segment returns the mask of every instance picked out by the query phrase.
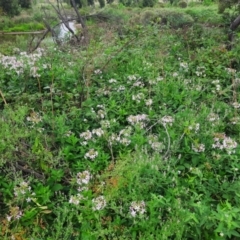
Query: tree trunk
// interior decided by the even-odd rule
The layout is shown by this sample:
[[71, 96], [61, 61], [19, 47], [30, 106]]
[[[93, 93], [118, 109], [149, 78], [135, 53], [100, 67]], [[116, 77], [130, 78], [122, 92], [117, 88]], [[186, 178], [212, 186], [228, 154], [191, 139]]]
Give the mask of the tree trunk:
[[228, 40], [227, 49], [230, 50], [232, 49], [234, 37], [234, 32], [240, 24], [240, 15], [231, 23], [228, 36]]

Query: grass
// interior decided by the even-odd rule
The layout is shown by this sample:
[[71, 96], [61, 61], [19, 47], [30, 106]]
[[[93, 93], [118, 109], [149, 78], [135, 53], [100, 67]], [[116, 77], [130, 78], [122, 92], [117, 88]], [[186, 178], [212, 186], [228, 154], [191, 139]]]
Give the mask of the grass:
[[4, 32], [27, 32], [43, 30], [45, 29], [45, 26], [43, 24], [39, 23], [22, 23], [24, 24], [15, 25], [14, 27], [6, 28], [3, 29]]

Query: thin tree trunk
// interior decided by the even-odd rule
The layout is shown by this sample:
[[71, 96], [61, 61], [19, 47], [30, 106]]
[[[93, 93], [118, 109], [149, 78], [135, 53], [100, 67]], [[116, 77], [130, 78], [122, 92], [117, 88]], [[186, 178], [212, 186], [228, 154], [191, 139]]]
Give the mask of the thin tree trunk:
[[240, 24], [240, 15], [231, 23], [228, 36], [228, 40], [227, 49], [230, 50], [232, 49], [234, 38], [234, 32], [238, 27]]

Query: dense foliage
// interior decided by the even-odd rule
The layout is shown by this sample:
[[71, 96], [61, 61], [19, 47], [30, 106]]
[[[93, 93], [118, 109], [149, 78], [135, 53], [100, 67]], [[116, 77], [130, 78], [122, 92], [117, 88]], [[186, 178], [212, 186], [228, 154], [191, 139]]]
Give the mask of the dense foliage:
[[10, 0], [4, 1], [6, 0], [0, 0], [0, 7], [3, 11], [5, 13], [12, 16], [17, 15], [20, 13], [20, 9], [23, 8], [30, 8], [31, 6], [31, 0]]
[[71, 39], [56, 46], [48, 39], [33, 53], [27, 52], [26, 39], [17, 41], [18, 47], [7, 51], [1, 47], [0, 68], [0, 239], [36, 240], [135, 239], [145, 240], [192, 239], [240, 239], [240, 197], [240, 116], [240, 64], [238, 43], [230, 52], [225, 49], [226, 36], [223, 19], [217, 14], [217, 6], [207, 7], [168, 8], [166, 3], [165, 8], [143, 9], [112, 5], [100, 10], [103, 21], [90, 19], [87, 23], [90, 39], [88, 46], [73, 46]]

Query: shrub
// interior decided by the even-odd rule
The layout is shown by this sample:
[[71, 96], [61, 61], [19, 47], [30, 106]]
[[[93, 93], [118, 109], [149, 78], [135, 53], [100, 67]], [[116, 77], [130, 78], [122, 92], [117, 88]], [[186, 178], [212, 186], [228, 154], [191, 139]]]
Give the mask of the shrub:
[[6, 1], [4, 0], [0, 0], [0, 6], [5, 13], [11, 16], [18, 15], [20, 12], [20, 8], [18, 0], [10, 0]]
[[179, 7], [182, 8], [187, 8], [187, 3], [184, 1], [180, 1], [178, 4]]
[[105, 7], [105, 0], [98, 0], [100, 5], [100, 9], [101, 8]]
[[162, 19], [161, 23], [170, 27], [175, 28], [183, 28], [181, 27], [192, 25], [194, 21], [192, 17], [185, 13], [176, 12], [172, 11], [164, 11], [163, 13], [162, 11], [160, 15]]

